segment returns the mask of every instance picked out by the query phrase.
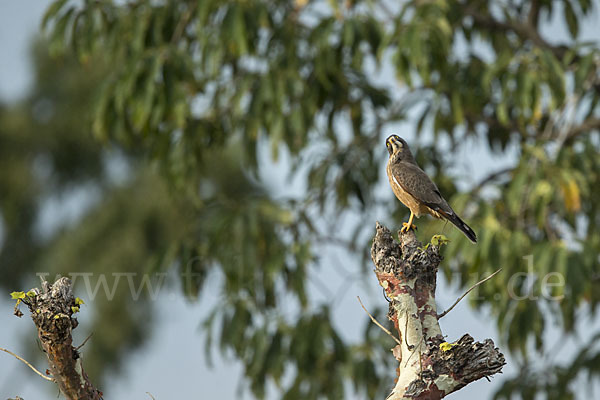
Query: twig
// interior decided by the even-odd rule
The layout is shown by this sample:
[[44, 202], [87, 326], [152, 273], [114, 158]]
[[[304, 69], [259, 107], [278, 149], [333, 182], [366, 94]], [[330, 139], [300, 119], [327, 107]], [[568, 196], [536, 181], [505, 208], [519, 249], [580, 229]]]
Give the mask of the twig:
[[573, 127], [570, 131], [567, 132], [563, 143], [573, 139], [579, 134], [598, 129], [600, 129], [600, 118], [590, 117], [577, 126]]
[[472, 193], [476, 193], [480, 191], [485, 185], [505, 174], [511, 172], [516, 168], [514, 167], [507, 167], [492, 173], [485, 178], [480, 181], [475, 187], [475, 188], [471, 190]]
[[76, 352], [77, 351], [86, 344], [88, 340], [92, 337], [93, 333], [93, 332], [89, 334], [86, 338], [80, 345], [75, 348]]
[[405, 326], [404, 334], [404, 338], [407, 349], [411, 350], [415, 347], [410, 345], [409, 345], [407, 337], [408, 337], [408, 319], [409, 321], [408, 311], [406, 311]]
[[149, 392], [146, 392], [146, 394], [148, 394], [152, 400], [156, 400], [154, 396]]
[[401, 341], [396, 337], [387, 329], [378, 322], [368, 311], [363, 304], [359, 296], [357, 296], [357, 298], [364, 311], [366, 312], [373, 322], [375, 324], [391, 337], [400, 345], [402, 345]]
[[5, 352], [13, 356], [24, 363], [40, 376], [45, 379], [51, 382], [55, 382], [55, 379], [47, 376], [38, 371], [38, 370], [27, 361], [21, 357], [10, 351], [6, 349], [0, 347], [0, 350]]
[[520, 39], [524, 41], [528, 40], [538, 47], [551, 51], [556, 58], [562, 60], [567, 49], [565, 45], [553, 45], [544, 39], [540, 34], [536, 27], [530, 25], [525, 22], [522, 22], [511, 20], [502, 21], [495, 18], [491, 15], [481, 14], [472, 7], [467, 7], [464, 11], [464, 15], [468, 15], [472, 17], [475, 23], [483, 28], [494, 31], [506, 33], [507, 31], [511, 31], [520, 37]]
[[481, 284], [485, 282], [490, 279], [502, 270], [502, 268], [499, 269], [489, 276], [478, 282], [468, 289], [463, 295], [458, 298], [452, 306], [442, 313], [438, 315], [438, 320], [440, 319], [450, 312], [462, 299], [474, 289]]
[[[414, 354], [421, 349], [421, 345], [423, 342], [424, 337], [421, 337], [421, 338], [417, 344], [418, 345], [409, 345], [407, 340], [408, 334], [408, 327], [409, 315], [407, 310], [405, 313], [406, 318], [405, 319], [405, 328], [404, 335], [405, 343], [407, 347], [411, 353], [407, 360], [405, 364], [405, 368], [408, 364], [408, 363]], [[421, 365], [421, 354], [420, 357], [420, 363]], [[422, 365], [419, 366], [421, 366], [421, 372], [422, 370]]]

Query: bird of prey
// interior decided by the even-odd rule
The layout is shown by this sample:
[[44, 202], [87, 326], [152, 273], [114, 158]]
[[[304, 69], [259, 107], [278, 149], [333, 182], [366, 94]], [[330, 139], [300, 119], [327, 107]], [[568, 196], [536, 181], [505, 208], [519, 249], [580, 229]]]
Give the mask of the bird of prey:
[[395, 195], [411, 212], [409, 221], [403, 224], [401, 232], [405, 232], [414, 227], [412, 219], [426, 213], [440, 219], [446, 219], [462, 231], [469, 240], [476, 244], [476, 234], [454, 211], [443, 197], [437, 187], [417, 164], [405, 140], [396, 135], [391, 135], [386, 140], [386, 144], [389, 154], [389, 158], [386, 169], [390, 184]]

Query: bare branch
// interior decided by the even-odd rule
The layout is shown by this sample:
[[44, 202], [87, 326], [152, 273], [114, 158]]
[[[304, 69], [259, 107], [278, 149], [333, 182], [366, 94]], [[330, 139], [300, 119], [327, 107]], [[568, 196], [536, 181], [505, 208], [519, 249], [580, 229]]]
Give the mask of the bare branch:
[[90, 400], [102, 400], [102, 394], [90, 381], [84, 370], [79, 354], [72, 344], [72, 330], [77, 327], [78, 322], [74, 315], [78, 307], [72, 292], [71, 280], [64, 277], [59, 279], [53, 284], [43, 281], [40, 289], [36, 288], [29, 291], [27, 305], [37, 329], [38, 337], [48, 361], [50, 371], [61, 392], [67, 399]]
[[530, 7], [529, 12], [527, 17], [527, 21], [528, 25], [535, 29], [537, 29], [538, 25], [540, 8], [539, 0], [532, 0], [530, 3]]
[[395, 340], [397, 344], [402, 345], [402, 342], [396, 337], [387, 329], [378, 322], [368, 311], [363, 304], [359, 296], [357, 296], [357, 298], [360, 304], [363, 309], [371, 319], [373, 323], [383, 330], [383, 331]]
[[452, 306], [438, 316], [438, 320], [440, 319], [450, 312], [460, 301], [474, 289], [481, 284], [485, 282], [493, 277], [503, 269], [501, 268], [500, 268], [489, 276], [478, 282], [469, 288], [463, 295], [458, 298]]
[[490, 174], [480, 181], [471, 191], [473, 195], [479, 192], [484, 186], [498, 178], [508, 173], [513, 171], [516, 167], [508, 167], [494, 172]]
[[[490, 15], [485, 15], [478, 12], [471, 7], [465, 9], [465, 15], [471, 16], [476, 24], [488, 29], [506, 33], [509, 31], [513, 32], [523, 40], [531, 41], [533, 44], [541, 48], [551, 51], [557, 59], [562, 59], [567, 51], [567, 47], [562, 45], [555, 46], [546, 41], [540, 34], [535, 25], [512, 20], [502, 21], [496, 19]], [[537, 11], [531, 16], [534, 17]]]
[[89, 339], [93, 336], [93, 332], [89, 334], [86, 338], [80, 345], [75, 348], [76, 352], [77, 351], [85, 345]]
[[573, 127], [566, 135], [564, 142], [568, 142], [573, 139], [577, 136], [583, 133], [590, 132], [588, 131], [596, 130], [600, 129], [600, 118], [594, 117], [590, 117], [582, 122], [582, 123], [578, 125]]
[[5, 352], [13, 356], [24, 363], [36, 373], [43, 378], [51, 382], [56, 382], [55, 379], [54, 379], [43, 374], [34, 367], [34, 366], [24, 359], [16, 354], [4, 348], [0, 348], [0, 350]]

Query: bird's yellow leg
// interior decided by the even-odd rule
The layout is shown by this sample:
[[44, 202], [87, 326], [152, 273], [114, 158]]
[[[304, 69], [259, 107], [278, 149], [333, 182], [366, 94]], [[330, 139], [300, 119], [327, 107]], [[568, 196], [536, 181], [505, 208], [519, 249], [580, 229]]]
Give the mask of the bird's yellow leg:
[[408, 222], [403, 222], [403, 227], [401, 228], [401, 232], [409, 232], [407, 231], [411, 229], [415, 230], [417, 229], [415, 225], [413, 224], [414, 214], [411, 210], [411, 213]]

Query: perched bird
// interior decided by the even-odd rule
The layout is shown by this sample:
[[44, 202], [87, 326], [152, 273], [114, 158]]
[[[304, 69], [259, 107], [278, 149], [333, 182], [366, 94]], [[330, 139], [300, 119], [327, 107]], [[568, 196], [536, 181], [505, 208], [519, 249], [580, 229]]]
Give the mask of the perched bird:
[[417, 164], [406, 142], [397, 135], [391, 135], [386, 140], [386, 144], [389, 154], [389, 158], [386, 169], [390, 184], [395, 195], [402, 203], [410, 209], [411, 213], [408, 223], [403, 223], [401, 233], [416, 227], [412, 224], [414, 216], [418, 217], [422, 214], [427, 213], [437, 218], [448, 220], [464, 233], [469, 240], [476, 244], [476, 234], [453, 210], [441, 194], [437, 187]]

